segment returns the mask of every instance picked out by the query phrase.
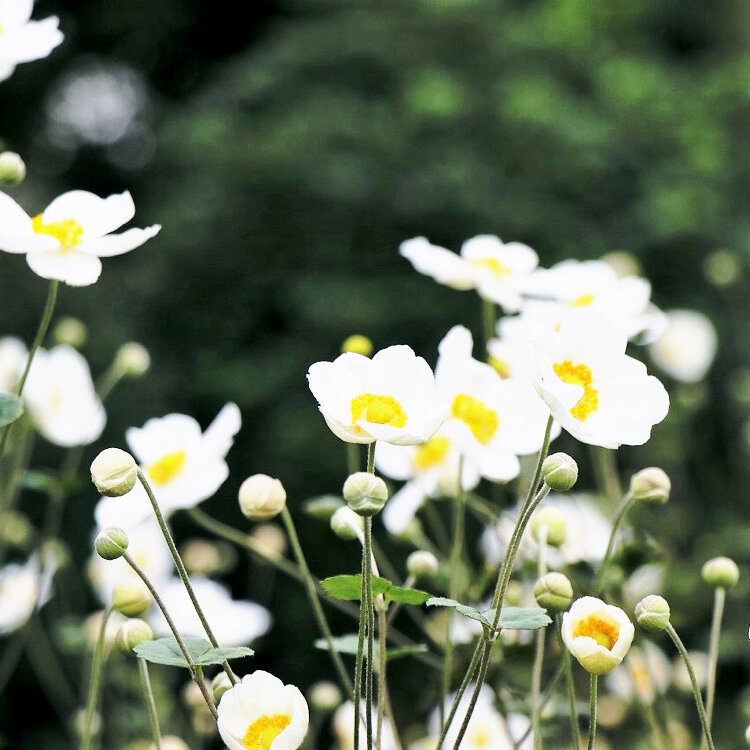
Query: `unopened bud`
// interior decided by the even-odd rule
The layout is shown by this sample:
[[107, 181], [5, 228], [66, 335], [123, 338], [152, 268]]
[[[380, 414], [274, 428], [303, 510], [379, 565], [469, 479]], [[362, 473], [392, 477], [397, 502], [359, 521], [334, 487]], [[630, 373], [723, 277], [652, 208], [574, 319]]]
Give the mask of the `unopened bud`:
[[356, 334], [348, 337], [342, 344], [341, 351], [345, 353], [349, 352], [359, 354], [368, 357], [370, 356], [374, 348], [371, 340], [365, 336], [360, 334]]
[[564, 453], [558, 452], [547, 457], [542, 464], [542, 473], [545, 483], [552, 489], [559, 492], [564, 492], [570, 490], [576, 483], [578, 476], [578, 469], [577, 464], [573, 458]]
[[635, 501], [650, 504], [665, 504], [669, 498], [671, 490], [671, 483], [669, 478], [663, 470], [657, 467], [651, 467], [642, 470], [633, 475], [630, 482], [630, 493]]
[[35, 531], [34, 527], [24, 515], [16, 511], [11, 510], [0, 516], [0, 541], [16, 547], [23, 547], [27, 545]]
[[539, 579], [534, 586], [534, 595], [537, 602], [540, 606], [553, 613], [558, 613], [567, 609], [572, 601], [573, 595], [573, 589], [570, 581], [564, 574], [557, 572], [551, 572]]
[[352, 540], [358, 538], [364, 527], [364, 523], [362, 517], [358, 515], [347, 506], [342, 506], [333, 513], [330, 520], [330, 526], [333, 532], [340, 538], [346, 540]]
[[139, 377], [145, 374], [150, 367], [151, 359], [148, 350], [141, 344], [137, 342], [127, 342], [120, 347], [115, 356], [113, 367], [114, 372], [121, 377]]
[[250, 520], [267, 520], [275, 516], [285, 508], [287, 496], [285, 489], [280, 481], [264, 474], [256, 474], [247, 478], [242, 484], [239, 491], [239, 502], [242, 513]]
[[338, 707], [342, 701], [342, 695], [340, 690], [335, 683], [328, 681], [320, 681], [313, 684], [310, 689], [309, 696], [311, 704], [317, 709], [321, 711], [330, 711]]
[[287, 546], [287, 538], [285, 534], [279, 526], [273, 523], [261, 523], [254, 528], [250, 536], [265, 555], [272, 559], [276, 559], [280, 557], [285, 553]]
[[126, 534], [122, 529], [115, 527], [109, 527], [99, 533], [95, 539], [94, 546], [99, 556], [106, 560], [114, 560], [120, 558], [126, 550], [128, 546], [128, 539]]
[[138, 470], [136, 463], [132, 455], [118, 448], [107, 448], [96, 457], [90, 467], [92, 481], [100, 493], [109, 497], [119, 497], [131, 491], [137, 480]]
[[218, 703], [223, 695], [226, 692], [233, 687], [232, 683], [225, 671], [220, 671], [213, 679], [211, 685], [211, 689], [214, 699]]
[[[530, 524], [531, 531], [534, 539], [538, 542], [546, 535], [546, 543], [554, 547], [560, 547], [565, 541], [567, 534], [567, 524], [564, 512], [555, 506], [546, 506], [535, 513], [532, 517]], [[542, 529], [546, 529], [545, 533]]]
[[217, 544], [201, 539], [191, 539], [184, 544], [181, 549], [181, 556], [185, 566], [189, 573], [205, 576], [210, 576], [223, 571], [224, 567], [222, 554]]
[[121, 625], [117, 633], [115, 642], [118, 650], [127, 655], [131, 654], [133, 649], [142, 642], [153, 640], [153, 632], [150, 626], [144, 620], [135, 618], [128, 620]]
[[25, 179], [26, 173], [26, 167], [24, 162], [20, 156], [15, 152], [5, 151], [0, 154], [0, 184], [11, 185], [16, 185], [21, 183]]
[[53, 332], [53, 337], [58, 344], [67, 345], [77, 349], [82, 347], [85, 343], [88, 337], [88, 333], [86, 325], [77, 318], [67, 316], [60, 319], [56, 325]]
[[112, 595], [112, 607], [127, 617], [134, 618], [144, 614], [150, 607], [153, 602], [153, 598], [148, 590], [142, 582], [138, 580], [124, 581], [115, 585]]
[[348, 477], [344, 484], [343, 495], [350, 508], [363, 517], [375, 515], [383, 508], [388, 498], [388, 491], [384, 481], [379, 477], [369, 472], [356, 472]]
[[657, 631], [664, 630], [670, 622], [670, 608], [668, 603], [663, 597], [656, 595], [650, 595], [639, 601], [635, 608], [635, 616], [638, 623], [641, 627], [648, 631]]
[[406, 567], [409, 574], [415, 578], [429, 578], [435, 576], [439, 571], [439, 563], [437, 558], [432, 552], [424, 550], [418, 550], [411, 553], [406, 560]]
[[88, 712], [84, 709], [77, 709], [72, 717], [73, 732], [78, 736], [82, 738], [86, 735], [87, 729], [91, 738], [97, 737], [101, 731], [102, 723], [101, 716], [98, 712], [94, 712], [89, 722]]
[[732, 588], [738, 583], [740, 572], [738, 566], [731, 558], [721, 556], [709, 560], [703, 565], [701, 573], [704, 581], [711, 586], [715, 588]]

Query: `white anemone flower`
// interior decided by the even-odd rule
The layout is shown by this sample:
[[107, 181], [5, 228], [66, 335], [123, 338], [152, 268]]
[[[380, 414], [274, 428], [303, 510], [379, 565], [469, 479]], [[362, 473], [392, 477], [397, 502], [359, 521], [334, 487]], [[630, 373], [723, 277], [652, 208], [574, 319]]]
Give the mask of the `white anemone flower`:
[[517, 312], [522, 303], [522, 292], [527, 278], [538, 265], [538, 257], [535, 251], [526, 245], [518, 242], [504, 243], [495, 235], [479, 235], [464, 242], [459, 255], [439, 246], [433, 245], [423, 236], [402, 242], [399, 253], [411, 262], [416, 270], [433, 278], [440, 283], [459, 290], [476, 289], [481, 297], [501, 305], [506, 312]]
[[[184, 414], [174, 414], [148, 420], [142, 428], [129, 428], [126, 433], [127, 443], [148, 481], [163, 513], [168, 515], [176, 510], [192, 507], [212, 496], [229, 476], [225, 458], [241, 425], [240, 410], [234, 403], [227, 403], [204, 433], [196, 420]], [[118, 526], [127, 530], [147, 518], [153, 513], [147, 494], [138, 481], [125, 499], [120, 497], [102, 498], [97, 505], [95, 513], [98, 527]]]
[[485, 478], [495, 481], [508, 481], [518, 475], [520, 466], [517, 456], [535, 453], [542, 447], [549, 410], [535, 392], [530, 383], [520, 379], [502, 379], [492, 366], [472, 358], [473, 341], [470, 332], [462, 326], [454, 326], [439, 344], [439, 357], [435, 375], [439, 398], [450, 405], [450, 412], [443, 431]]
[[[354, 705], [351, 700], [342, 704], [334, 713], [331, 720], [333, 733], [337, 741], [338, 750], [354, 750]], [[392, 726], [388, 718], [383, 716], [381, 734], [381, 750], [397, 750], [398, 746], [395, 739]], [[359, 736], [359, 747], [366, 747], [366, 733], [365, 720], [366, 704], [363, 699], [360, 704], [361, 718]], [[373, 704], [371, 708], [371, 716], [373, 728], [376, 721], [376, 708]]]
[[135, 249], [157, 234], [161, 228], [158, 224], [144, 229], [132, 228], [120, 234], [111, 233], [133, 218], [135, 207], [129, 191], [103, 199], [90, 192], [75, 190], [63, 194], [57, 198], [40, 214], [30, 217], [8, 194], [0, 193], [0, 249], [10, 253], [26, 254], [27, 263], [36, 274], [47, 279], [55, 279], [74, 286], [86, 286], [96, 282], [102, 270], [101, 258], [122, 254]]
[[39, 557], [34, 555], [23, 564], [12, 563], [0, 568], [0, 635], [8, 634], [23, 626], [36, 608], [41, 606], [51, 597], [51, 582], [58, 560], [53, 560], [44, 570], [40, 569]]
[[658, 695], [666, 693], [672, 678], [672, 669], [670, 661], [662, 650], [650, 641], [644, 641], [641, 647], [634, 646], [628, 653], [623, 663], [624, 669], [615, 670], [607, 676], [607, 686], [612, 693], [627, 703], [635, 699], [643, 705], [652, 705]]
[[659, 368], [678, 381], [690, 383], [699, 382], [704, 378], [712, 364], [717, 350], [717, 335], [716, 330], [710, 320], [699, 312], [687, 310], [674, 310], [666, 313], [667, 321], [666, 331], [649, 347], [653, 361]]
[[544, 327], [536, 330], [532, 339], [530, 367], [535, 387], [561, 426], [582, 442], [616, 449], [620, 444], [641, 445], [649, 440], [652, 426], [662, 421], [668, 412], [669, 396], [660, 381], [647, 374], [646, 367], [639, 361], [626, 355], [627, 337], [621, 329], [590, 311], [581, 311], [566, 318], [557, 331]]
[[[226, 587], [219, 583], [199, 576], [193, 576], [191, 580], [196, 597], [220, 646], [228, 647], [246, 645], [267, 632], [271, 625], [271, 615], [265, 608], [254, 602], [232, 599]], [[181, 579], [173, 578], [162, 584], [159, 592], [165, 606], [180, 633], [187, 636], [205, 637], [205, 632]], [[156, 633], [166, 636], [172, 634], [160, 610], [156, 607], [152, 607], [147, 618]]]
[[0, 82], [11, 76], [17, 64], [28, 62], [44, 58], [63, 41], [63, 35], [58, 28], [59, 19], [54, 15], [39, 21], [30, 21], [33, 8], [33, 0], [3, 0], [0, 4]]
[[265, 671], [259, 670], [243, 677], [241, 681], [223, 694], [219, 703], [217, 723], [219, 733], [228, 750], [296, 750], [303, 742], [307, 734], [309, 722], [309, 712], [307, 702], [299, 689], [293, 685], [286, 685], [278, 678]]
[[620, 664], [630, 648], [634, 634], [634, 626], [623, 610], [594, 597], [586, 596], [576, 600], [567, 612], [563, 613], [562, 634], [565, 645], [585, 670], [594, 675], [607, 674]]
[[5, 337], [0, 340], [0, 392], [9, 393], [14, 392], [21, 377], [27, 360], [28, 353], [25, 345], [21, 340], [14, 337]]
[[376, 353], [372, 359], [356, 353], [344, 353], [331, 362], [319, 362], [312, 365], [307, 375], [309, 386], [329, 427], [335, 435], [346, 442], [367, 444], [380, 440], [399, 445], [413, 445], [423, 443], [437, 431], [445, 416], [445, 410], [436, 398], [434, 375], [427, 362], [406, 345], [387, 347]]
[[62, 447], [90, 444], [100, 436], [106, 423], [106, 412], [96, 392], [87, 361], [79, 352], [66, 345], [59, 345], [48, 351], [39, 348], [34, 357], [24, 391], [24, 396], [32, 421], [46, 439]]

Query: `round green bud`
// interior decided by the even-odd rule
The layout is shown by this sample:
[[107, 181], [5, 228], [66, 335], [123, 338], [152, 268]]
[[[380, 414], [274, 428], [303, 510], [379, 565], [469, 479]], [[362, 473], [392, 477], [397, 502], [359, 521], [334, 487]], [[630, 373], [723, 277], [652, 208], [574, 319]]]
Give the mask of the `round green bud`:
[[671, 490], [671, 481], [665, 472], [661, 469], [657, 467], [649, 467], [638, 472], [632, 476], [630, 483], [630, 493], [635, 501], [647, 504], [665, 504], [669, 498]]
[[67, 345], [76, 348], [82, 347], [85, 343], [88, 337], [88, 330], [84, 323], [78, 319], [70, 316], [66, 316], [61, 318], [54, 328], [53, 335], [54, 340], [59, 344]]
[[99, 533], [95, 539], [94, 546], [99, 556], [106, 560], [114, 560], [120, 558], [126, 550], [128, 546], [128, 539], [126, 534], [122, 529], [115, 527], [109, 527]]
[[225, 671], [220, 671], [213, 679], [211, 683], [211, 690], [215, 701], [218, 703], [223, 695], [234, 686]]
[[732, 588], [738, 583], [740, 572], [738, 566], [731, 558], [720, 556], [709, 560], [703, 565], [701, 573], [704, 581], [711, 586], [715, 588]]
[[572, 601], [573, 595], [573, 589], [570, 581], [564, 574], [557, 572], [551, 572], [539, 579], [534, 586], [534, 595], [536, 600], [539, 605], [552, 613], [558, 613], [567, 609]]
[[19, 512], [12, 510], [8, 510], [2, 516], [2, 521], [0, 524], [0, 540], [10, 545], [17, 547], [23, 547], [27, 545], [36, 531], [27, 518]]
[[356, 353], [368, 357], [370, 356], [374, 348], [371, 340], [365, 336], [360, 334], [356, 334], [348, 337], [343, 343], [341, 349], [342, 353]]
[[18, 154], [10, 151], [0, 152], [0, 184], [13, 185], [20, 184], [25, 179], [26, 173], [26, 167], [24, 162]]
[[567, 525], [565, 516], [562, 510], [553, 506], [546, 506], [535, 513], [531, 518], [530, 527], [533, 537], [538, 543], [543, 536], [543, 529], [546, 529], [546, 543], [554, 547], [560, 547], [565, 541], [567, 534]]
[[317, 709], [321, 711], [330, 711], [338, 707], [342, 701], [342, 693], [336, 684], [326, 680], [314, 683], [310, 688], [309, 696], [311, 704]]
[[415, 578], [430, 578], [436, 575], [439, 571], [439, 563], [437, 558], [432, 552], [425, 550], [418, 550], [411, 553], [406, 560], [406, 567], [409, 574]]
[[127, 655], [131, 654], [133, 649], [139, 644], [143, 642], [153, 640], [154, 636], [151, 627], [144, 620], [135, 618], [128, 620], [121, 625], [117, 632], [115, 643], [118, 650]]
[[577, 464], [573, 458], [563, 452], [558, 452], [547, 457], [542, 464], [542, 475], [545, 482], [551, 489], [560, 492], [564, 492], [570, 490], [576, 483], [578, 476], [578, 469]]
[[356, 472], [348, 477], [343, 488], [343, 495], [350, 508], [363, 517], [376, 515], [384, 506], [388, 498], [388, 491], [384, 481], [379, 477], [369, 472]]
[[116, 497], [124, 495], [131, 491], [137, 481], [138, 473], [138, 467], [132, 455], [118, 448], [107, 448], [96, 457], [90, 467], [92, 481], [102, 495], [110, 497]]
[[238, 495], [240, 509], [248, 520], [260, 521], [267, 520], [279, 514], [285, 508], [287, 497], [286, 492], [281, 482], [265, 474], [256, 474], [245, 479], [240, 488]]
[[115, 585], [112, 595], [112, 607], [127, 617], [134, 618], [144, 614], [149, 609], [153, 602], [153, 598], [148, 590], [140, 580], [135, 580], [131, 581], [124, 581]]
[[356, 539], [362, 533], [364, 524], [362, 517], [358, 515], [347, 506], [342, 506], [335, 511], [331, 517], [330, 522], [330, 526], [333, 532], [340, 538], [348, 541]]
[[663, 597], [656, 595], [649, 595], [642, 599], [635, 607], [635, 616], [638, 623], [641, 627], [648, 631], [657, 631], [664, 630], [670, 622], [670, 608], [668, 603]]
[[151, 359], [148, 350], [141, 344], [137, 342], [127, 342], [121, 346], [117, 352], [112, 366], [114, 371], [118, 376], [135, 378], [144, 375], [150, 367]]

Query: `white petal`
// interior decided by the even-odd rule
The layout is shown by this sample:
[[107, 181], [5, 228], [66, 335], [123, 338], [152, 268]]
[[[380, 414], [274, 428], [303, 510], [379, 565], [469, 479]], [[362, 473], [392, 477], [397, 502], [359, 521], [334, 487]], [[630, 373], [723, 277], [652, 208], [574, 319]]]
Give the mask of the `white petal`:
[[241, 413], [236, 404], [230, 402], [225, 405], [203, 434], [201, 450], [209, 455], [222, 457], [226, 456], [233, 443], [233, 439], [241, 427]]
[[387, 501], [382, 513], [382, 519], [385, 527], [391, 534], [398, 535], [403, 533], [427, 498], [425, 491], [421, 484], [417, 482], [407, 482], [402, 488]]
[[76, 251], [103, 257], [115, 256], [126, 253], [140, 246], [159, 233], [161, 225], [154, 225], [145, 229], [135, 228], [130, 229], [120, 234], [112, 234], [83, 242], [76, 247]]
[[3, 31], [3, 35], [8, 37], [3, 47], [3, 54], [18, 63], [27, 62], [47, 57], [54, 48], [61, 44], [64, 38], [63, 34], [58, 29], [59, 19], [53, 16], [40, 21], [31, 21], [11, 33]]
[[0, 0], [0, 23], [4, 30], [12, 30], [22, 26], [29, 21], [33, 8], [33, 0]]
[[103, 199], [91, 192], [79, 190], [63, 193], [50, 204], [43, 213], [43, 223], [59, 222], [64, 219], [72, 219], [82, 226], [84, 231], [83, 241], [99, 238], [117, 229], [131, 219], [135, 213], [135, 207], [130, 193], [126, 191], [121, 194], [115, 194]]
[[430, 276], [439, 282], [456, 289], [465, 290], [475, 288], [475, 274], [472, 268], [456, 254], [444, 248], [430, 244], [423, 236], [403, 242], [398, 250], [402, 256], [409, 260], [417, 271]]
[[75, 251], [65, 251], [47, 252], [30, 252], [26, 257], [28, 265], [35, 273], [43, 278], [62, 281], [72, 286], [86, 286], [95, 283], [101, 274], [102, 266], [99, 257], [84, 255]]

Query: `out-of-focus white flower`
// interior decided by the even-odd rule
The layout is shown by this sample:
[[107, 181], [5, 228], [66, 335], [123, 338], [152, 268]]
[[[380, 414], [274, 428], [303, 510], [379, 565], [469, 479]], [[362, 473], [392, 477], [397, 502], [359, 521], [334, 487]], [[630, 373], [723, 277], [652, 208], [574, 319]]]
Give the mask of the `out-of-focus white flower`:
[[6, 0], [0, 4], [0, 82], [11, 76], [17, 64], [41, 59], [49, 55], [51, 51], [63, 41], [63, 35], [58, 28], [59, 19], [54, 15], [40, 21], [30, 21], [33, 8], [33, 0]]
[[436, 398], [434, 375], [424, 359], [417, 356], [410, 347], [401, 345], [388, 347], [376, 353], [372, 359], [350, 352], [342, 354], [332, 362], [319, 362], [312, 365], [307, 375], [309, 386], [329, 427], [338, 438], [351, 443], [370, 443], [380, 440], [399, 445], [412, 445], [423, 443], [437, 431], [445, 416], [445, 410]]
[[666, 330], [650, 347], [651, 356], [656, 365], [670, 376], [682, 382], [694, 383], [703, 379], [713, 363], [717, 348], [717, 333], [711, 321], [699, 312], [687, 310], [674, 310], [668, 312]]
[[515, 312], [521, 307], [522, 299], [521, 295], [528, 276], [537, 267], [538, 257], [534, 250], [524, 244], [515, 242], [504, 243], [495, 235], [479, 235], [464, 242], [459, 255], [439, 246], [433, 245], [423, 236], [402, 242], [399, 253], [411, 262], [416, 270], [433, 278], [440, 283], [459, 290], [476, 289], [483, 298], [500, 304], [506, 312]]
[[[528, 358], [524, 339], [502, 338], [492, 338], [487, 344], [488, 362], [502, 379], [518, 379], [529, 382], [528, 369]], [[508, 320], [507, 317], [500, 320]]]
[[649, 705], [653, 703], [657, 695], [665, 693], [671, 681], [672, 676], [670, 661], [661, 649], [650, 641], [644, 641], [641, 647], [632, 647], [623, 663], [624, 669], [615, 670], [607, 676], [607, 685], [610, 691], [623, 700], [628, 703], [635, 698], [643, 705]]
[[40, 569], [39, 557], [34, 555], [23, 564], [12, 563], [0, 568], [0, 636], [15, 631], [25, 623], [37, 607], [41, 606], [51, 597], [51, 580], [57, 563], [54, 559], [48, 563], [44, 569]]
[[48, 351], [40, 349], [36, 352], [25, 387], [24, 396], [32, 421], [47, 440], [64, 447], [89, 444], [100, 436], [106, 423], [106, 412], [96, 393], [87, 362], [81, 354], [69, 346], [59, 345]]
[[656, 563], [639, 566], [628, 578], [623, 585], [623, 605], [631, 612], [637, 603], [650, 594], [658, 594], [662, 593], [665, 572], [663, 565]]
[[0, 249], [10, 253], [24, 254], [31, 269], [42, 278], [59, 280], [74, 286], [86, 286], [96, 282], [102, 270], [100, 258], [123, 254], [136, 248], [158, 233], [161, 227], [157, 224], [145, 229], [132, 228], [120, 234], [111, 233], [133, 218], [135, 207], [129, 191], [103, 199], [90, 192], [77, 190], [65, 193], [54, 200], [41, 214], [31, 217], [7, 194], [0, 193]]
[[217, 726], [222, 739], [229, 750], [258, 750], [266, 748], [276, 750], [295, 750], [302, 744], [308, 731], [309, 717], [307, 702], [298, 688], [293, 685], [286, 685], [276, 677], [265, 671], [259, 670], [243, 677], [239, 684], [233, 686], [223, 694], [218, 706]]
[[10, 393], [14, 392], [23, 372], [28, 354], [27, 350], [24, 344], [21, 340], [14, 337], [5, 337], [0, 340], [0, 392]]
[[[689, 651], [688, 656], [694, 671], [699, 688], [704, 688], [706, 684], [709, 665], [708, 655], [704, 652], [698, 651]], [[672, 663], [672, 675], [675, 686], [685, 693], [692, 693], [692, 684], [686, 667], [684, 661], [681, 657], [676, 657]]]
[[[334, 713], [332, 719], [332, 731], [338, 743], [339, 750], [354, 750], [354, 705], [352, 701], [346, 701]], [[381, 750], [396, 750], [397, 746], [394, 736], [392, 727], [388, 718], [384, 716], [382, 725], [381, 744]], [[365, 713], [367, 709], [365, 702], [361, 701], [361, 707], [360, 738], [359, 747], [366, 747]], [[375, 726], [376, 720], [376, 711], [375, 706], [371, 706], [372, 725]]]
[[[142, 428], [129, 428], [126, 433], [127, 443], [146, 476], [162, 511], [167, 515], [179, 509], [192, 507], [212, 496], [229, 475], [225, 458], [241, 425], [241, 416], [237, 405], [230, 403], [226, 404], [203, 434], [198, 422], [188, 415], [171, 414], [164, 417], [148, 420]], [[98, 527], [117, 526], [127, 530], [151, 515], [153, 511], [145, 491], [139, 481], [126, 496], [119, 498], [102, 498], [96, 508], [95, 515]]]
[[556, 420], [577, 439], [585, 443], [616, 449], [620, 444], [641, 445], [649, 439], [652, 426], [665, 418], [669, 407], [669, 396], [660, 381], [647, 374], [645, 365], [625, 354], [628, 339], [620, 329], [590, 311], [580, 311], [565, 318], [559, 329], [538, 328], [533, 335], [530, 368], [536, 389], [547, 404]]
[[[221, 646], [234, 646], [245, 645], [267, 632], [271, 624], [271, 614], [263, 607], [257, 603], [232, 599], [226, 587], [214, 581], [196, 576], [191, 579], [196, 597], [207, 618], [217, 640]], [[182, 635], [200, 637], [205, 637], [205, 632], [182, 582], [179, 578], [173, 578], [162, 585], [160, 595], [178, 630]], [[152, 608], [148, 619], [155, 633], [166, 636], [171, 633], [161, 612], [156, 608]]]

